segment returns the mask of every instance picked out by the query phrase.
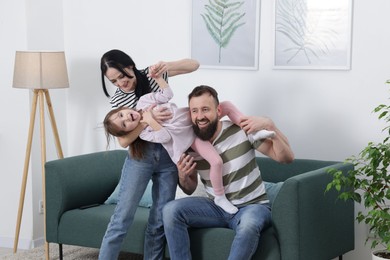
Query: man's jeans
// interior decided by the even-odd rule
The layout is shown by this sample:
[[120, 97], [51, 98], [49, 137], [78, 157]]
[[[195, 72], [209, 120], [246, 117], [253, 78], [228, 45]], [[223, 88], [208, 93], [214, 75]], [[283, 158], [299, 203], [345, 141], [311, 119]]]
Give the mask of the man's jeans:
[[123, 166], [118, 199], [118, 203], [112, 216], [103, 239], [99, 255], [99, 260], [117, 260], [122, 244], [127, 232], [133, 221], [136, 210], [150, 179], [153, 181], [152, 194], [153, 204], [151, 208], [145, 235], [144, 258], [148, 260], [155, 259], [163, 259], [164, 254], [165, 240], [162, 218], [162, 209], [167, 202], [174, 199], [178, 180], [177, 168], [170, 158], [166, 151], [160, 144], [148, 143], [143, 160], [135, 160], [128, 155]]
[[233, 260], [251, 259], [258, 246], [261, 231], [271, 225], [271, 213], [269, 204], [251, 204], [240, 208], [236, 214], [232, 215], [219, 208], [211, 199], [204, 197], [188, 197], [168, 202], [163, 210], [164, 227], [169, 249], [170, 256], [172, 260], [187, 260], [191, 259], [189, 235], [187, 231], [188, 227], [202, 228], [213, 227], [223, 227], [235, 230], [236, 234], [232, 244], [230, 254], [228, 259]]

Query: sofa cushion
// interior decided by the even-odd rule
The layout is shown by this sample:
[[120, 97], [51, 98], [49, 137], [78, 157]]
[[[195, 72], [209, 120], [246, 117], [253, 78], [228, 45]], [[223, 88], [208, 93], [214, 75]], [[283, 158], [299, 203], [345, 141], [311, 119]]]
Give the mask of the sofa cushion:
[[264, 181], [265, 186], [268, 197], [269, 199], [271, 207], [279, 191], [283, 184], [283, 182], [279, 182], [275, 183], [269, 182]]
[[[139, 206], [149, 208], [152, 206], [152, 195], [151, 191], [152, 187], [152, 181], [149, 181], [149, 182], [143, 195], [139, 203]], [[120, 183], [120, 181], [111, 195], [110, 195], [104, 203], [105, 204], [117, 204], [119, 191]]]
[[[58, 239], [58, 243], [83, 246], [97, 248], [101, 247], [101, 242], [107, 228], [107, 226], [114, 211], [115, 205], [99, 205], [99, 206], [83, 209], [75, 209], [67, 211], [62, 215], [58, 224], [59, 234]], [[139, 207], [135, 213], [133, 223], [129, 229], [128, 234], [124, 240], [122, 247], [122, 251], [131, 252], [139, 254], [143, 254], [143, 243], [149, 215], [149, 208]]]

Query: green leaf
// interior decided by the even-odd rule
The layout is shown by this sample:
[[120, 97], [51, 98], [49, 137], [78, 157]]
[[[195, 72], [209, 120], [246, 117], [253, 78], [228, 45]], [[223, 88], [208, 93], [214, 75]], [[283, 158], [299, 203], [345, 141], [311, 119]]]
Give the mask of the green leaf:
[[219, 56], [218, 61], [221, 62], [222, 56], [221, 52], [222, 48], [226, 48], [234, 34], [239, 27], [243, 26], [247, 23], [242, 20], [245, 15], [245, 12], [240, 12], [239, 10], [245, 3], [245, 1], [240, 1], [220, 0], [210, 0], [208, 5], [204, 5], [205, 13], [201, 14], [207, 30], [212, 38], [219, 47]]

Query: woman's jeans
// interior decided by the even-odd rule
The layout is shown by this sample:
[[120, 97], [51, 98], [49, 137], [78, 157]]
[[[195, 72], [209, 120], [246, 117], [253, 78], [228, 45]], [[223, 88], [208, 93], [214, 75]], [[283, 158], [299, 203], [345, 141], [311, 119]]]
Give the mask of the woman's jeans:
[[[217, 206], [211, 199], [204, 197], [188, 197], [168, 202], [163, 210], [164, 227], [169, 249], [170, 256], [172, 260], [187, 260], [191, 259], [189, 235], [187, 231], [189, 227], [201, 228], [214, 227], [223, 227], [233, 229], [236, 234], [233, 241], [228, 260], [234, 260], [251, 259], [257, 249], [261, 231], [271, 225], [271, 213], [269, 204], [252, 204], [239, 208], [239, 211], [233, 215], [226, 212]], [[211, 247], [214, 245], [207, 245]]]
[[118, 256], [124, 239], [133, 221], [136, 210], [150, 179], [153, 181], [152, 194], [153, 204], [151, 208], [145, 235], [144, 254], [144, 259], [163, 259], [165, 244], [165, 238], [162, 219], [162, 210], [164, 205], [175, 198], [175, 194], [178, 180], [177, 168], [170, 158], [166, 151], [160, 144], [148, 143], [143, 160], [135, 160], [128, 155], [123, 166], [117, 205], [108, 225], [106, 232], [101, 245], [99, 256], [99, 260], [116, 260]]

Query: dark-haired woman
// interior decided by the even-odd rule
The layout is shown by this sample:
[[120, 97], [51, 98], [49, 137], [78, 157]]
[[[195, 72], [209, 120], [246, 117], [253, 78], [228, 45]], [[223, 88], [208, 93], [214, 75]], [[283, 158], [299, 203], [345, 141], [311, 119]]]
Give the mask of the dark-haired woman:
[[[125, 161], [122, 171], [121, 179], [119, 183], [119, 190], [118, 201], [102, 242], [99, 255], [100, 260], [112, 260], [117, 259], [124, 239], [133, 221], [136, 210], [149, 181], [153, 180], [152, 193], [153, 204], [151, 208], [145, 235], [144, 252], [144, 259], [164, 259], [165, 238], [162, 220], [162, 208], [169, 201], [174, 199], [178, 181], [177, 168], [161, 144], [146, 142], [136, 137], [143, 130], [141, 126], [138, 131], [132, 131], [137, 135], [126, 136], [118, 139], [121, 146], [126, 147], [134, 141], [138, 145], [144, 147], [142, 155], [137, 149], [131, 149]], [[153, 75], [150, 75], [149, 67], [139, 70], [130, 56], [119, 50], [112, 50], [105, 53], [101, 59], [102, 82], [104, 93], [109, 96], [106, 86], [106, 79], [119, 88], [109, 100], [113, 108], [124, 106], [134, 108], [140, 96], [153, 91], [158, 91], [158, 84], [150, 76], [162, 76], [167, 82], [169, 76], [173, 76], [193, 72], [199, 67], [199, 63], [191, 59], [185, 59], [172, 62], [159, 62], [153, 66]], [[167, 111], [157, 111], [153, 110], [153, 114], [157, 121], [162, 121], [171, 117], [171, 113]]]

